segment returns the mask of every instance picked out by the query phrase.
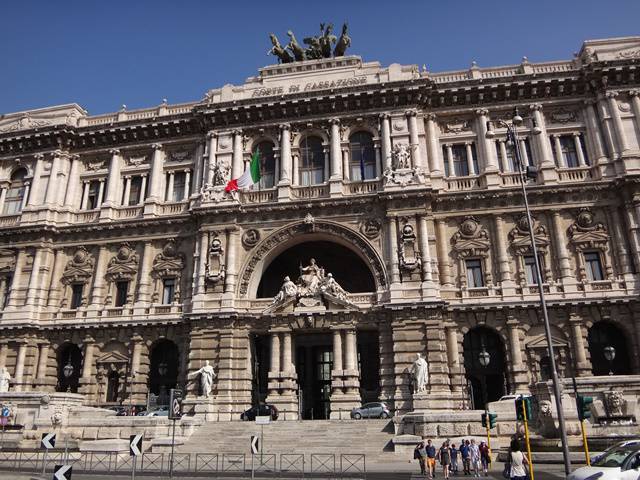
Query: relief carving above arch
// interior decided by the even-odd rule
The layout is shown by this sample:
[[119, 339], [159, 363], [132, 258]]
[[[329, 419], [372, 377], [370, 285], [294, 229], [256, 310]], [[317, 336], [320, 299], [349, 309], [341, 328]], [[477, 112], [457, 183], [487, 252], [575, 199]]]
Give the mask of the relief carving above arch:
[[312, 224], [302, 221], [282, 228], [269, 236], [256, 246], [252, 254], [241, 271], [239, 289], [240, 295], [247, 295], [251, 281], [257, 267], [267, 256], [272, 250], [298, 236], [310, 233], [322, 233], [342, 238], [358, 250], [366, 260], [373, 272], [377, 288], [382, 289], [387, 287], [386, 276], [383, 263], [374, 248], [358, 233], [342, 225], [331, 222], [315, 220]]

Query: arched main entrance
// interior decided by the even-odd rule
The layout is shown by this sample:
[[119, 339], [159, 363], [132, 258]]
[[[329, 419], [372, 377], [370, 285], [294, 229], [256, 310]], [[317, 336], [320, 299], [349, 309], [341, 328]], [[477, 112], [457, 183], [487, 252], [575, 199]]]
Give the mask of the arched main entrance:
[[372, 292], [376, 291], [375, 282], [370, 269], [361, 258], [348, 248], [340, 244], [328, 241], [308, 241], [293, 246], [280, 254], [268, 265], [259, 283], [257, 293], [257, 298], [265, 298], [274, 297], [281, 288], [284, 277], [288, 276], [294, 281], [299, 277], [301, 265], [307, 265], [310, 259], [314, 258], [317, 264], [325, 270], [326, 274], [330, 273], [346, 291], [351, 293]]
[[57, 361], [57, 383], [56, 390], [59, 392], [70, 392], [77, 393], [79, 384], [79, 380], [81, 372], [82, 354], [81, 350], [77, 345], [70, 343], [66, 343], [58, 350]]
[[158, 396], [158, 405], [164, 405], [168, 404], [168, 394], [169, 390], [176, 387], [178, 374], [179, 362], [179, 351], [177, 345], [173, 342], [164, 338], [155, 343], [151, 349], [149, 379], [149, 389], [151, 393]]
[[[631, 366], [627, 347], [626, 336], [622, 329], [612, 322], [606, 321], [601, 321], [596, 323], [589, 329], [588, 336], [588, 346], [591, 358], [592, 368], [593, 375], [606, 375], [610, 373], [620, 375], [631, 374]], [[615, 352], [614, 358], [610, 362], [606, 357], [604, 350], [609, 347], [613, 347]]]
[[[497, 400], [504, 395], [507, 388], [507, 381], [505, 365], [504, 345], [499, 335], [494, 331], [486, 327], [475, 327], [465, 334], [463, 342], [465, 370], [473, 403], [474, 409], [484, 409], [484, 403]], [[485, 367], [481, 362], [481, 352], [487, 352], [489, 362]], [[486, 388], [486, 395], [483, 386], [483, 381]]]

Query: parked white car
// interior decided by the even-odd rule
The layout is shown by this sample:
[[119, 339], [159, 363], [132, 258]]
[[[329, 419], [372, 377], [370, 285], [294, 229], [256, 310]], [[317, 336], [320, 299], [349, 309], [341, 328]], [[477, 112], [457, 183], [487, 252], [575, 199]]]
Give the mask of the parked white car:
[[620, 443], [608, 449], [592, 461], [590, 466], [580, 468], [573, 472], [568, 476], [568, 480], [589, 480], [593, 479], [604, 480], [637, 480], [640, 476], [640, 440], [634, 440]]

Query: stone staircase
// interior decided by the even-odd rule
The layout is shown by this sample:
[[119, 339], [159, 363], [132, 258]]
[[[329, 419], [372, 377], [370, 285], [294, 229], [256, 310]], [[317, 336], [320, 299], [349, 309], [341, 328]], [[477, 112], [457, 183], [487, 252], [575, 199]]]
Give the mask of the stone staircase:
[[369, 457], [382, 455], [384, 451], [393, 456], [393, 445], [391, 441], [394, 436], [394, 428], [392, 420], [371, 420], [336, 420], [276, 421], [262, 427], [252, 422], [206, 422], [180, 445], [176, 445], [176, 451], [184, 453], [249, 453], [251, 435], [259, 435], [263, 427], [263, 453], [309, 454], [324, 453], [365, 454]]

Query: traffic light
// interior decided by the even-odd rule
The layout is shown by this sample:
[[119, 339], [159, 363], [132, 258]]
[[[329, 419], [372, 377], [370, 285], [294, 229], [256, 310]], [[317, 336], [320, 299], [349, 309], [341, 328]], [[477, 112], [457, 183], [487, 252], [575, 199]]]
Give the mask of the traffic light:
[[592, 417], [591, 416], [590, 406], [593, 402], [593, 397], [589, 397], [580, 395], [577, 396], [578, 416], [581, 421]]
[[493, 428], [495, 427], [497, 423], [497, 419], [498, 415], [495, 413], [490, 413], [488, 414], [489, 418], [489, 428]]
[[515, 400], [515, 404], [517, 419], [520, 421], [524, 421], [523, 408], [523, 404], [524, 402], [524, 407], [526, 414], [527, 421], [531, 420], [532, 416], [532, 402], [530, 397], [523, 397], [521, 396]]
[[486, 428], [487, 426], [487, 414], [483, 412], [481, 416], [482, 426]]

